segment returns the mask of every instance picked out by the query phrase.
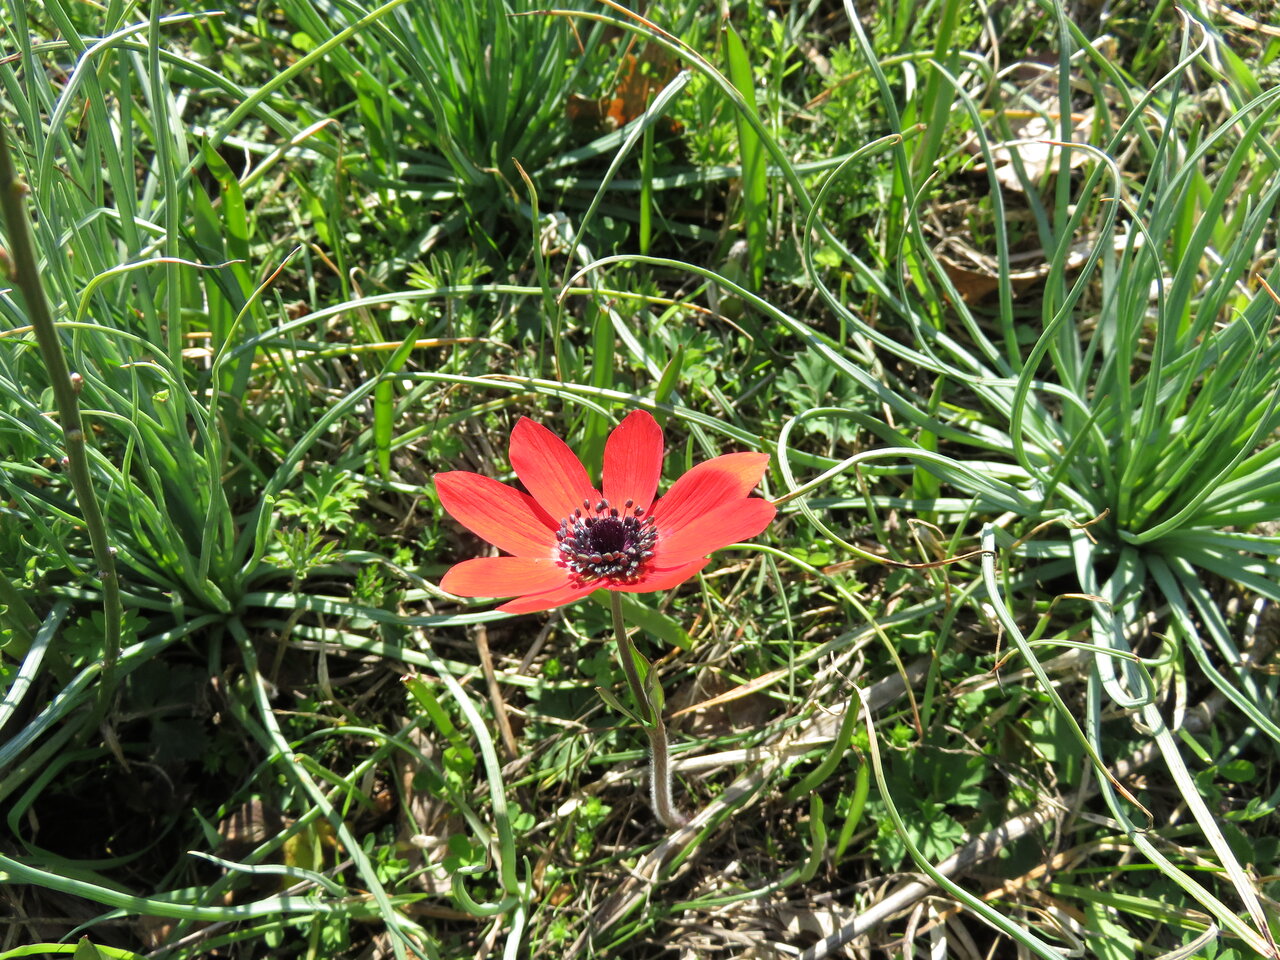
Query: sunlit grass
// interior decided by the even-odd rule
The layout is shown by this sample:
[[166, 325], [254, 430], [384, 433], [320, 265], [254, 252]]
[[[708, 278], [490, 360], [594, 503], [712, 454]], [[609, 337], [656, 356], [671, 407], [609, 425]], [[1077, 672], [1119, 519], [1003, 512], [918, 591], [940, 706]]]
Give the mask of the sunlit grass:
[[[1280, 590], [1276, 209], [1279, 44], [1198, 10], [1179, 18], [1121, 3], [1105, 29], [1052, 5], [980, 13], [965, 4], [734, 12], [727, 32], [713, 10], [590, 6], [546, 14], [499, 2], [325, 6], [293, 0], [270, 12], [9, 3], [0, 44], [0, 113], [24, 187], [4, 216], [5, 264], [21, 264], [20, 206], [57, 335], [43, 344], [30, 274], [0, 281], [0, 866], [8, 915], [0, 955], [219, 956], [733, 955], [742, 942], [778, 943], [809, 958], [899, 943], [956, 956], [1274, 956], [1276, 619]], [[758, 448], [773, 458], [762, 489], [781, 509], [762, 541], [722, 552], [694, 585], [625, 604], [662, 684], [689, 828], [667, 834], [643, 810], [644, 739], [608, 703], [621, 686], [606, 607], [588, 600], [550, 617], [511, 618], [439, 591], [443, 570], [480, 549], [444, 515], [427, 480], [440, 469], [507, 475], [506, 436], [523, 413], [556, 427], [597, 468], [607, 431], [636, 406], [653, 411], [668, 435], [666, 482], [718, 452]], [[604, 120], [628, 76], [662, 72], [618, 130]], [[67, 442], [72, 401], [86, 424], [83, 458]]]

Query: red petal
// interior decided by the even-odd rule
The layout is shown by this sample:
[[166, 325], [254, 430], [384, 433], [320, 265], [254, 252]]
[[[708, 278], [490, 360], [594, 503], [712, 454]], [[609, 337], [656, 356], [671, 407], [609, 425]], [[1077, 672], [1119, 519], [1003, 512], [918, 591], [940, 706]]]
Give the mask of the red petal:
[[464, 561], [449, 569], [440, 583], [440, 588], [454, 595], [468, 597], [491, 597], [514, 596], [548, 591], [564, 585], [568, 582], [568, 572], [552, 560], [504, 556], [479, 558]]
[[776, 510], [773, 504], [760, 498], [748, 498], [711, 509], [658, 541], [654, 562], [665, 567], [686, 562], [696, 557], [702, 557], [732, 543], [751, 538], [762, 532], [774, 518]]
[[652, 503], [661, 472], [664, 445], [662, 429], [648, 412], [635, 409], [610, 433], [605, 447], [603, 465], [603, 496], [614, 506], [620, 508], [628, 500], [633, 500], [635, 507], [647, 510]]
[[695, 575], [709, 563], [709, 559], [704, 558], [666, 568], [655, 568], [646, 573], [639, 582], [628, 584], [609, 584], [608, 589], [624, 592], [641, 593], [668, 589], [682, 583]]
[[497, 610], [510, 613], [531, 613], [550, 609], [568, 604], [588, 595], [603, 585], [599, 580], [588, 584], [579, 584], [573, 583], [561, 588], [521, 597], [498, 606]]
[[554, 531], [556, 524], [531, 497], [491, 478], [469, 472], [455, 471], [437, 474], [435, 478], [436, 488], [442, 504], [452, 517], [478, 536], [502, 550], [519, 556], [532, 557], [547, 557], [553, 555], [555, 546]]
[[547, 428], [527, 418], [521, 418], [512, 431], [509, 449], [510, 460], [516, 473], [537, 502], [557, 521], [571, 515], [575, 508], [581, 508], [584, 500], [599, 501], [600, 495], [591, 484], [586, 471], [579, 460], [562, 440]]
[[662, 533], [674, 531], [716, 507], [743, 499], [758, 484], [768, 464], [768, 454], [743, 452], [721, 456], [696, 465], [676, 481], [665, 495], [654, 505], [653, 514]]

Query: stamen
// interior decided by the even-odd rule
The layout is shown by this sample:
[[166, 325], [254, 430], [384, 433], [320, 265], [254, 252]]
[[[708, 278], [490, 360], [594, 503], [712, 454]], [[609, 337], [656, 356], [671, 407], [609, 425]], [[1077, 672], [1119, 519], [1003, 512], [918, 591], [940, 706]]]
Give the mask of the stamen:
[[590, 500], [584, 500], [582, 508], [575, 508], [573, 515], [562, 520], [556, 533], [558, 563], [569, 570], [584, 584], [600, 580], [618, 583], [633, 583], [640, 579], [649, 560], [653, 558], [657, 538], [656, 521], [630, 499], [625, 502], [623, 511], [612, 507], [607, 499], [601, 498], [593, 506]]

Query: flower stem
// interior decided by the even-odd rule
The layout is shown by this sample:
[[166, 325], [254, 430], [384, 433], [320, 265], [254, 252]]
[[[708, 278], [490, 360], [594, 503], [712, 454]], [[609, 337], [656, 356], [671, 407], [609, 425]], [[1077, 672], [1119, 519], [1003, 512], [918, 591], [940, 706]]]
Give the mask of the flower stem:
[[12, 279], [20, 290], [52, 388], [65, 443], [67, 470], [89, 537], [101, 584], [104, 614], [102, 685], [98, 708], [102, 710], [111, 691], [114, 668], [120, 649], [122, 606], [114, 554], [93, 485], [87, 449], [87, 436], [81, 416], [76, 384], [71, 375], [39, 275], [34, 242], [25, 203], [28, 187], [19, 177], [11, 160], [6, 125], [0, 122], [0, 212], [7, 232]]
[[640, 657], [627, 633], [619, 592], [609, 591], [619, 655], [626, 677], [650, 746], [650, 777], [651, 803], [658, 820], [667, 828], [674, 829], [684, 826], [689, 821], [675, 807], [672, 797], [672, 775], [667, 739], [661, 708], [654, 704], [637, 669], [637, 661]]

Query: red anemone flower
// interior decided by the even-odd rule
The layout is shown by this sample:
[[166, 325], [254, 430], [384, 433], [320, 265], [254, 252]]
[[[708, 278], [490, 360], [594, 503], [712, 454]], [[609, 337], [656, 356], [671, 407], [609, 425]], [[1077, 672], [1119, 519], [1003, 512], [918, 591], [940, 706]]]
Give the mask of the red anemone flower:
[[747, 452], [727, 454], [697, 465], [677, 480], [664, 496], [655, 501], [664, 450], [662, 429], [648, 412], [636, 409], [613, 430], [605, 444], [602, 490], [594, 488], [583, 465], [559, 436], [534, 421], [523, 417], [511, 432], [510, 462], [529, 495], [481, 474], [448, 471], [435, 475], [436, 489], [447, 512], [476, 535], [512, 555], [468, 560], [451, 567], [441, 582], [442, 589], [463, 597], [516, 597], [497, 608], [510, 613], [536, 612], [568, 604], [598, 589], [638, 593], [674, 588], [707, 565], [709, 552], [761, 533], [775, 516], [775, 507], [765, 500], [748, 496], [766, 470], [768, 454]]

